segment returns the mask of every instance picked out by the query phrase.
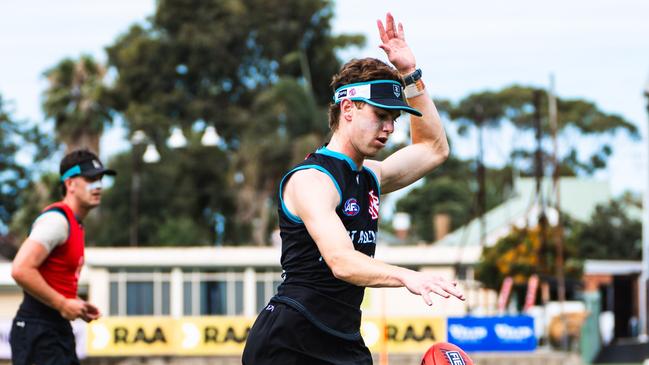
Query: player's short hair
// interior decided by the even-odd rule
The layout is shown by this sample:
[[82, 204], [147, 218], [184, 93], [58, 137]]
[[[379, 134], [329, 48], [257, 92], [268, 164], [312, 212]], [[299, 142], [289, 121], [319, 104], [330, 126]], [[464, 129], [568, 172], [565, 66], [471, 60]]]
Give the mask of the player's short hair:
[[[380, 60], [373, 58], [364, 58], [362, 59], [353, 59], [345, 64], [338, 73], [333, 76], [330, 85], [333, 94], [336, 90], [345, 85], [362, 82], [377, 80], [393, 80], [405, 87], [403, 80], [397, 70]], [[329, 125], [331, 131], [337, 131], [340, 115], [340, 105], [333, 102], [331, 102], [328, 109]], [[362, 107], [365, 103], [361, 101], [353, 101], [358, 107]]]
[[[80, 164], [84, 162], [98, 160], [98, 157], [94, 153], [87, 149], [79, 149], [71, 152], [64, 156], [60, 163], [60, 167], [59, 169], [61, 177], [68, 171], [75, 166]], [[65, 182], [61, 180], [61, 193], [64, 198], [67, 194], [67, 190], [65, 186]]]

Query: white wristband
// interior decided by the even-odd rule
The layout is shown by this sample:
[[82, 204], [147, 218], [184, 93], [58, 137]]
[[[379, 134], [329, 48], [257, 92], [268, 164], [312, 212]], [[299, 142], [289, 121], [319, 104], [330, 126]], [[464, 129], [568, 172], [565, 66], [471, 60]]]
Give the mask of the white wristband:
[[424, 94], [425, 87], [422, 80], [421, 79], [416, 82], [405, 87], [404, 92], [405, 95], [408, 99], [416, 97]]

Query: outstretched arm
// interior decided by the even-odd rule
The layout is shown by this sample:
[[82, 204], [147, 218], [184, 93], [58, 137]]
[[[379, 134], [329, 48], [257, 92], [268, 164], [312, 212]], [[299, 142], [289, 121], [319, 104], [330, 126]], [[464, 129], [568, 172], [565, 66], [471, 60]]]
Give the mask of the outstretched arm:
[[[438, 112], [433, 102], [424, 87], [423, 92], [418, 95], [408, 98], [408, 103], [416, 109], [422, 112], [423, 117], [410, 116], [410, 128], [412, 143], [396, 152], [383, 161], [366, 160], [364, 164], [379, 175], [383, 192], [388, 193], [399, 189], [410, 184], [419, 179], [434, 169], [446, 160], [449, 154], [449, 148], [445, 132]], [[402, 23], [396, 25], [392, 15], [387, 13], [385, 27], [379, 19], [377, 23], [382, 43], [379, 47], [385, 51], [389, 60], [403, 77], [414, 72], [417, 68], [415, 56], [406, 42]]]
[[339, 195], [330, 178], [322, 172], [315, 170], [304, 170], [294, 173], [287, 183], [283, 196], [286, 207], [303, 221], [309, 233], [314, 240], [324, 260], [337, 278], [358, 286], [373, 287], [407, 287], [410, 292], [421, 296], [428, 305], [432, 305], [431, 293], [447, 298], [451, 295], [464, 300], [462, 292], [456, 287], [456, 283], [428, 273], [423, 273], [384, 263], [355, 250], [352, 242], [343, 224], [335, 212], [336, 207], [339, 201]]

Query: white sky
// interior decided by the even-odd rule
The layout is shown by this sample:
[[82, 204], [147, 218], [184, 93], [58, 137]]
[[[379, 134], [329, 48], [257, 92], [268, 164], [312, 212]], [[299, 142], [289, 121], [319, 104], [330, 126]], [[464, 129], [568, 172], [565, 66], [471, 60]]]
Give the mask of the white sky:
[[[599, 1], [595, 0], [548, 0], [541, 2], [505, 0], [479, 1], [427, 1], [349, 0], [337, 2], [334, 33], [364, 33], [367, 38], [367, 48], [345, 52], [344, 58], [369, 56], [384, 58], [378, 44], [375, 22], [388, 10], [404, 23], [407, 40], [415, 52], [428, 87], [433, 95], [456, 100], [473, 92], [488, 89], [495, 90], [514, 83], [546, 87], [550, 73], [555, 74], [557, 94], [561, 97], [581, 98], [595, 102], [603, 111], [619, 114], [637, 124], [645, 137], [647, 118], [642, 91], [649, 75], [649, 2], [644, 0]], [[155, 0], [133, 0], [93, 1], [89, 0], [5, 0], [0, 3], [0, 92], [5, 100], [13, 101], [14, 117], [43, 121], [39, 98], [46, 85], [41, 73], [65, 57], [77, 57], [84, 52], [105, 61], [104, 47], [113, 43], [116, 36], [126, 31], [131, 24], [142, 21], [153, 12]], [[615, 138], [614, 155], [609, 168], [597, 177], [610, 180], [613, 193], [619, 193], [626, 189], [641, 191], [646, 183], [645, 141], [634, 142], [622, 135]], [[530, 142], [514, 135], [512, 131], [487, 134], [487, 161], [501, 161], [514, 138], [518, 144]], [[103, 155], [125, 148], [123, 131], [117, 128], [107, 134], [102, 143]], [[476, 152], [473, 141], [455, 141], [455, 153], [467, 158]], [[580, 144], [581, 151], [591, 149], [593, 141]]]

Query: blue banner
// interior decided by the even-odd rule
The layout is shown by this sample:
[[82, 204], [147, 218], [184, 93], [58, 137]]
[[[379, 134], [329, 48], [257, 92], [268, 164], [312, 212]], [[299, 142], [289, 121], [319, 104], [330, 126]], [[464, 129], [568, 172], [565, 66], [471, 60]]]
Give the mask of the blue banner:
[[471, 317], [449, 318], [447, 328], [448, 338], [448, 342], [452, 343], [469, 352], [486, 351], [531, 351], [535, 350], [537, 341], [535, 337], [534, 324], [534, 318], [527, 316], [504, 316], [500, 317]]

